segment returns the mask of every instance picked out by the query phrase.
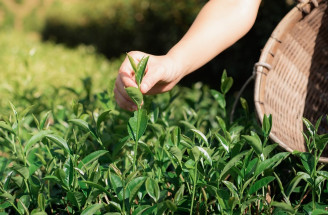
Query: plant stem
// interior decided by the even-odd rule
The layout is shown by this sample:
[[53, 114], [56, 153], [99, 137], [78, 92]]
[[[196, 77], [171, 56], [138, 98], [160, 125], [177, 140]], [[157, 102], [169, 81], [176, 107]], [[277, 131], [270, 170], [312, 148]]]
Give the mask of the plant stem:
[[191, 204], [190, 215], [192, 215], [194, 202], [196, 189], [197, 181], [197, 176], [198, 178], [197, 171], [197, 167], [198, 163], [197, 161], [195, 166], [194, 181], [195, 179], [193, 187], [192, 200]]

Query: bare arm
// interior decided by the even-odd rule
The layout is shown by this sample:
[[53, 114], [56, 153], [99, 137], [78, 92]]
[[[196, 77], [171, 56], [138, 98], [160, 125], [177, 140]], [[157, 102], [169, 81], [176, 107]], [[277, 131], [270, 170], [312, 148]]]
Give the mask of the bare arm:
[[183, 75], [186, 75], [196, 70], [208, 62], [224, 50], [233, 44], [248, 32], [253, 25], [255, 20], [260, 3], [260, 0], [211, 0], [201, 10], [193, 24], [185, 35], [167, 54], [169, 56], [177, 62], [178, 70], [182, 71]]
[[[234, 43], [248, 32], [254, 23], [261, 0], [210, 0], [202, 9], [190, 28], [184, 36], [166, 55], [156, 56], [137, 51], [128, 53], [137, 60], [140, 60], [142, 56], [148, 55], [150, 56], [145, 76], [140, 86], [143, 94], [153, 94], [165, 92], [172, 89], [183, 77], [201, 67]], [[120, 107], [130, 110], [136, 109], [126, 93], [123, 87], [136, 86], [132, 69], [127, 59], [125, 59], [120, 68], [118, 77], [116, 82], [115, 95], [116, 100]]]

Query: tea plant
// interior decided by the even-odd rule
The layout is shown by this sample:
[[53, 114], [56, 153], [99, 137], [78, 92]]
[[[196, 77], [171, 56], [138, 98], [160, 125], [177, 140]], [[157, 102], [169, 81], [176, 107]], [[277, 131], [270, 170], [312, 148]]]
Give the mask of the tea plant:
[[[18, 109], [16, 105], [11, 105], [12, 115], [4, 117], [0, 124], [0, 214], [134, 214], [269, 214], [326, 213], [324, 206], [327, 202], [327, 169], [317, 161], [327, 143], [327, 135], [318, 135], [319, 122], [314, 126], [305, 119], [308, 131], [305, 137], [310, 150], [305, 153], [294, 153], [296, 157], [288, 152], [281, 152], [276, 149], [277, 145], [268, 140], [274, 118], [264, 115], [262, 128], [258, 126], [253, 115], [249, 111], [246, 100], [242, 99], [242, 110], [235, 122], [229, 123], [227, 107], [231, 104], [226, 100], [233, 81], [224, 71], [219, 90], [211, 90], [198, 83], [192, 88], [175, 88], [171, 92], [156, 96], [143, 97], [138, 88], [125, 88], [138, 108], [132, 113], [115, 108], [111, 89], [92, 96], [89, 81], [85, 82], [84, 87], [86, 92], [78, 95], [80, 102], [73, 102], [71, 106], [46, 106], [51, 111], [33, 113], [33, 109]], [[137, 64], [130, 58], [138, 86], [142, 81], [148, 59], [146, 56]], [[284, 169], [292, 169], [291, 174], [285, 174]], [[306, 197], [312, 192], [312, 200]], [[299, 163], [296, 158], [301, 158]]]

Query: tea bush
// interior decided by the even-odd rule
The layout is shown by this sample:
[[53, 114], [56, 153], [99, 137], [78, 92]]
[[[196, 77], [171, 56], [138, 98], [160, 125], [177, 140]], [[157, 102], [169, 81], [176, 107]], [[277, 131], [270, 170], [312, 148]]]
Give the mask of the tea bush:
[[[83, 97], [91, 96], [96, 92], [100, 92], [107, 88], [115, 77], [121, 61], [120, 59], [109, 62], [106, 58], [101, 55], [96, 53], [93, 47], [89, 46], [80, 46], [76, 49], [72, 50], [60, 45], [56, 45], [52, 43], [41, 43], [35, 34], [31, 34], [19, 33], [11, 31], [5, 31], [0, 36], [0, 63], [1, 67], [0, 80], [1, 101], [0, 99], [1, 118], [10, 112], [9, 100], [19, 107], [26, 107], [32, 105], [40, 111], [51, 108], [54, 105], [61, 105], [72, 102], [72, 99], [80, 99]], [[84, 88], [91, 88], [86, 92]], [[92, 84], [93, 86], [86, 86]]]
[[[264, 116], [262, 128], [257, 123], [253, 113], [249, 112], [247, 101], [243, 100], [234, 123], [228, 122], [229, 106], [228, 93], [234, 81], [224, 71], [219, 90], [211, 90], [200, 83], [195, 84], [193, 88], [176, 88], [168, 93], [143, 98], [136, 91], [130, 94], [138, 104], [144, 99], [144, 105], [133, 113], [127, 112], [116, 108], [113, 99], [112, 90], [91, 94], [92, 100], [77, 96], [81, 102], [74, 102], [70, 105], [64, 104], [61, 108], [55, 107], [50, 103], [40, 112], [36, 112], [32, 109], [22, 109], [23, 105], [19, 103], [21, 111], [11, 103], [12, 113], [4, 117], [0, 124], [0, 146], [1, 152], [0, 177], [0, 213], [19, 214], [298, 214], [310, 213], [315, 214], [327, 213], [326, 209], [328, 189], [327, 184], [328, 173], [326, 167], [318, 163], [318, 157], [328, 141], [328, 135], [317, 135], [318, 122], [314, 125], [304, 119], [308, 131], [304, 133], [310, 150], [310, 153], [291, 153], [277, 150], [277, 144], [271, 143], [268, 138], [273, 120], [271, 116]], [[93, 92], [88, 85], [84, 85], [84, 93]], [[138, 72], [144, 66], [136, 66]], [[33, 101], [38, 106], [38, 98]]]

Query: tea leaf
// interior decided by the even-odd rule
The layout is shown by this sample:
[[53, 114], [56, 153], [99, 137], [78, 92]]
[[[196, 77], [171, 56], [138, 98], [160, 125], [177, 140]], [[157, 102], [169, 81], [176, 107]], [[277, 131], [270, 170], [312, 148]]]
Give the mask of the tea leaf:
[[149, 196], [156, 202], [158, 201], [160, 196], [160, 192], [158, 184], [155, 180], [151, 178], [147, 178], [145, 185], [146, 185], [146, 190]]
[[69, 154], [71, 154], [71, 151], [67, 143], [64, 139], [57, 135], [49, 134], [44, 135], [57, 145]]
[[142, 108], [141, 107], [141, 105], [143, 101], [143, 95], [139, 89], [135, 87], [128, 87], [126, 88], [125, 89], [125, 90], [134, 103], [137, 105], [138, 109]]
[[249, 111], [249, 107], [247, 101], [247, 100], [242, 97], [240, 97], [240, 102], [242, 106], [242, 107], [246, 112], [247, 114]]
[[172, 131], [171, 138], [174, 145], [177, 146], [180, 144], [181, 134], [181, 129], [179, 127], [175, 127]]
[[180, 201], [181, 200], [182, 200], [184, 194], [185, 186], [183, 183], [175, 194], [174, 198], [174, 202], [178, 204]]
[[41, 118], [40, 123], [40, 130], [43, 130], [45, 125], [45, 123], [46, 123], [50, 113], [52, 112], [50, 111], [49, 111]]
[[84, 181], [82, 182], [90, 186], [91, 187], [95, 188], [105, 193], [109, 196], [111, 196], [111, 195], [107, 190], [106, 188], [96, 183], [89, 181]]
[[248, 152], [249, 151], [244, 151], [234, 157], [226, 164], [225, 165], [223, 169], [220, 174], [220, 180], [224, 177], [227, 172], [237, 163], [241, 161], [243, 156], [245, 156]]
[[254, 193], [263, 187], [267, 185], [276, 178], [272, 176], [268, 176], [266, 177], [265, 177], [257, 181], [250, 187], [249, 192], [250, 195]]
[[295, 213], [295, 209], [290, 205], [284, 202], [280, 202], [272, 201], [271, 204], [274, 207], [280, 208], [287, 212], [294, 214]]
[[98, 136], [97, 136], [95, 131], [94, 130], [87, 122], [82, 119], [70, 119], [69, 122], [71, 122], [84, 130], [90, 132], [92, 136], [96, 139], [98, 139]]
[[305, 118], [303, 118], [303, 122], [309, 132], [311, 136], [314, 136], [315, 132], [316, 133], [315, 129], [313, 125], [310, 121]]
[[201, 154], [204, 159], [212, 166], [212, 160], [210, 156], [206, 150], [202, 147], [197, 146], [197, 147]]
[[99, 115], [99, 116], [97, 120], [97, 123], [96, 123], [98, 134], [100, 131], [100, 127], [102, 122], [104, 122], [107, 118], [109, 114], [111, 111], [112, 110], [108, 110], [103, 112]]
[[89, 206], [84, 210], [83, 211], [81, 214], [82, 215], [92, 215], [99, 211], [99, 210], [103, 208], [103, 204], [101, 203], [97, 203], [99, 204], [94, 204]]
[[216, 134], [215, 135], [216, 138], [225, 150], [225, 151], [229, 153], [230, 149], [229, 148], [229, 144], [225, 138], [219, 134], [218, 133]]
[[12, 169], [22, 176], [24, 179], [28, 179], [29, 177], [29, 169], [27, 167], [19, 165], [20, 164], [14, 164], [12, 168]]
[[205, 135], [200, 131], [196, 129], [192, 129], [190, 130], [194, 132], [192, 133], [195, 133], [197, 137], [201, 140], [208, 146], [209, 146], [208, 140], [207, 139]]
[[30, 196], [26, 195], [21, 196], [18, 200], [18, 201], [17, 205], [20, 212], [24, 214], [27, 213], [25, 214], [29, 214], [28, 206], [29, 208], [31, 201]]
[[67, 194], [67, 197], [68, 201], [72, 203], [72, 205], [78, 207], [80, 209], [83, 204], [84, 206], [86, 199], [83, 193], [81, 192], [70, 192], [70, 190]]
[[212, 95], [218, 103], [221, 108], [224, 109], [225, 109], [226, 105], [226, 103], [225, 96], [221, 93], [215, 90], [212, 90], [210, 91]]
[[135, 75], [137, 84], [138, 84], [139, 87], [141, 83], [144, 76], [147, 64], [149, 57], [148, 55], [147, 57], [143, 57], [140, 61], [137, 66], [137, 71]]
[[136, 65], [134, 60], [128, 53], [127, 55], [129, 60], [133, 70], [134, 70], [135, 73], [137, 73], [137, 65]]
[[133, 215], [143, 215], [145, 211], [152, 207], [153, 206], [147, 205], [140, 205], [142, 206], [138, 206], [136, 210], [131, 214]]
[[30, 138], [28, 142], [26, 144], [24, 148], [24, 153], [26, 154], [27, 152], [30, 148], [31, 147], [38, 142], [39, 142], [48, 134], [53, 133], [49, 130], [43, 130], [39, 132]]
[[176, 212], [178, 208], [177, 207], [175, 203], [170, 200], [166, 200], [165, 203], [166, 207], [172, 211], [172, 212]]
[[257, 176], [263, 172], [264, 171], [268, 169], [273, 169], [275, 165], [276, 166], [290, 154], [289, 152], [282, 152], [273, 156], [272, 158], [268, 159], [265, 160], [259, 163], [257, 167], [255, 172], [255, 176]]
[[40, 193], [39, 192], [38, 199], [38, 207], [43, 211], [45, 211], [46, 202], [44, 194]]
[[266, 137], [267, 136], [268, 136], [271, 130], [272, 126], [272, 115], [270, 114], [269, 116], [265, 115], [263, 117], [262, 130]]
[[171, 150], [169, 150], [172, 155], [180, 162], [181, 162], [182, 158], [182, 151], [176, 146], [174, 146], [169, 149]]
[[242, 136], [252, 147], [253, 148], [257, 155], [261, 155], [262, 153], [262, 144], [258, 137], [246, 135], [242, 135]]
[[222, 75], [221, 82], [221, 91], [224, 95], [229, 91], [233, 84], [233, 79], [231, 77], [227, 77], [227, 75], [225, 71], [224, 71]]
[[9, 132], [15, 135], [15, 133], [11, 126], [6, 123], [7, 122], [1, 121], [0, 122], [0, 128]]
[[306, 152], [300, 154], [301, 161], [303, 165], [303, 166], [308, 174], [311, 175], [312, 173], [315, 169], [315, 160], [314, 156], [310, 153]]
[[305, 180], [309, 179], [310, 177], [310, 175], [304, 172], [298, 172], [297, 174], [290, 182], [287, 188], [286, 193], [287, 197], [290, 197], [291, 194], [302, 179]]
[[142, 109], [139, 110], [134, 112], [134, 116], [129, 119], [128, 126], [128, 132], [130, 136], [134, 141], [138, 141], [141, 138], [145, 131], [147, 126], [148, 120], [148, 118], [146, 110]]
[[136, 178], [130, 181], [127, 185], [126, 190], [128, 194], [129, 192], [129, 202], [132, 203], [132, 202], [136, 196], [139, 190], [144, 183], [146, 179], [146, 177], [139, 177], [137, 178]]
[[94, 161], [98, 159], [102, 156], [106, 154], [107, 153], [109, 152], [106, 150], [99, 150], [94, 152], [93, 152], [88, 155], [84, 158], [82, 159], [78, 165], [78, 168], [81, 169]]

